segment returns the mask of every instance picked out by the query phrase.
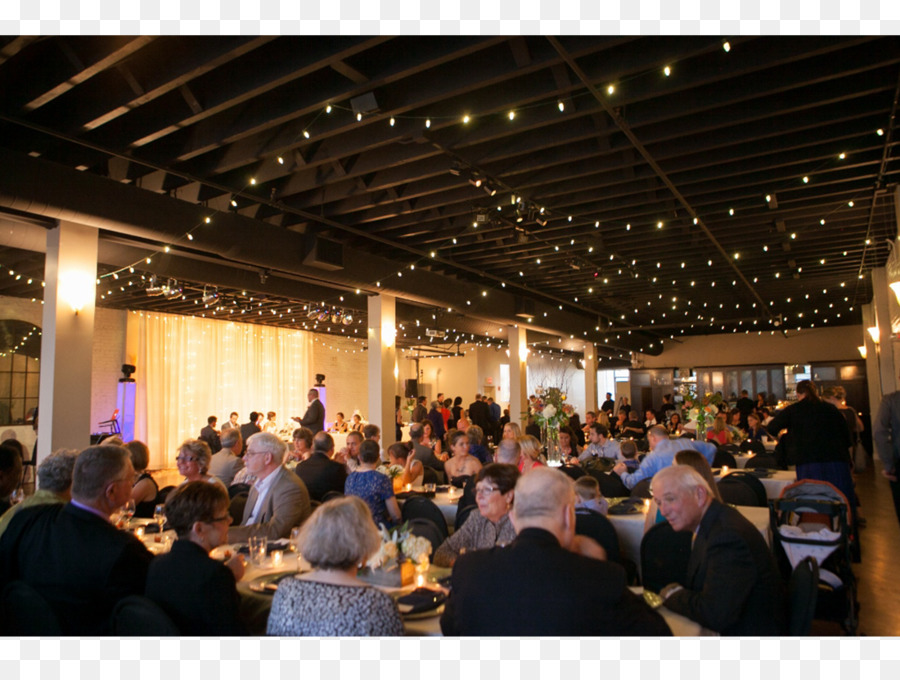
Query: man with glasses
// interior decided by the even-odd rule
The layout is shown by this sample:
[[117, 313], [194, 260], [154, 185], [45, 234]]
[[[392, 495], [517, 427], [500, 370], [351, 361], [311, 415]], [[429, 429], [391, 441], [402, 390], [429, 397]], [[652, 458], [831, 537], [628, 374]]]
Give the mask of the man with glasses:
[[282, 463], [286, 447], [285, 443], [272, 433], [257, 433], [248, 439], [245, 457], [245, 470], [256, 479], [245, 506], [241, 526], [232, 528], [229, 533], [232, 541], [246, 541], [250, 535], [263, 535], [271, 539], [288, 538], [292, 528], [303, 523], [311, 513], [309, 493], [304, 483], [292, 472], [286, 469]]
[[128, 450], [119, 446], [96, 446], [84, 450], [77, 458], [73, 473], [72, 500], [64, 504], [41, 505], [23, 510], [11, 522], [0, 540], [0, 588], [13, 581], [23, 581], [37, 591], [48, 603], [64, 635], [107, 635], [111, 634], [110, 615], [116, 603], [125, 596], [143, 594], [147, 572], [152, 555], [131, 533], [117, 530], [109, 517], [131, 498], [134, 471]]

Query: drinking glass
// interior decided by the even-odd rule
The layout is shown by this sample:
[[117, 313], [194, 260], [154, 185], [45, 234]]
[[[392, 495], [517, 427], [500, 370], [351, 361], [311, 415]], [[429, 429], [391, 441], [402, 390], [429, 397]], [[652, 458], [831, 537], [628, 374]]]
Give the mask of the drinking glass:
[[134, 515], [136, 507], [133, 499], [129, 499], [124, 505], [121, 510], [126, 527]]
[[300, 527], [295, 527], [291, 529], [290, 540], [290, 550], [293, 552], [299, 552], [298, 543], [300, 532]]
[[258, 566], [262, 566], [267, 556], [267, 536], [250, 536], [248, 540], [249, 554], [250, 560]]
[[153, 519], [155, 520], [159, 527], [159, 531], [161, 535], [166, 521], [165, 510], [165, 504], [158, 504], [155, 506]]

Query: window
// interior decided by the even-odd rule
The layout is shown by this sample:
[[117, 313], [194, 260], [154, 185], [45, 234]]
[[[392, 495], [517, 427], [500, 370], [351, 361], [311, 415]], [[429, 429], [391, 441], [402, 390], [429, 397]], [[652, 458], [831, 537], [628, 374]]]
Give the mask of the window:
[[40, 373], [39, 355], [40, 351], [40, 329], [27, 322], [12, 320], [0, 320], [0, 425], [19, 425], [32, 423], [34, 410], [38, 404]]

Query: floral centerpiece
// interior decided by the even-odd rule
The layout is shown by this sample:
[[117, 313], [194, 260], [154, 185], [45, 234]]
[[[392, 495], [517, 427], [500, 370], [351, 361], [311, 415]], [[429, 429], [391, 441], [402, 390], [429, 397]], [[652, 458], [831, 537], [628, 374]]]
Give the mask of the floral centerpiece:
[[562, 466], [559, 443], [559, 428], [568, 424], [569, 418], [574, 412], [574, 408], [566, 402], [566, 393], [560, 387], [552, 387], [546, 388], [542, 386], [536, 388], [535, 393], [529, 400], [529, 412], [535, 423], [541, 428], [543, 441], [547, 451], [548, 466]]
[[401, 484], [404, 470], [404, 467], [398, 464], [382, 464], [376, 468], [377, 471], [385, 475], [391, 479], [395, 493], [401, 492], [402, 488]]
[[416, 569], [427, 569], [432, 548], [430, 541], [423, 537], [413, 535], [409, 530], [408, 523], [404, 524], [390, 531], [381, 525], [381, 545], [379, 549], [359, 572], [359, 578], [373, 584], [394, 587], [399, 587], [412, 583]]
[[718, 405], [722, 403], [722, 395], [707, 392], [701, 397], [693, 386], [688, 385], [685, 389], [684, 399], [687, 409], [687, 417], [689, 421], [696, 423], [696, 437], [699, 442], [705, 440], [707, 430], [710, 426], [719, 412]]

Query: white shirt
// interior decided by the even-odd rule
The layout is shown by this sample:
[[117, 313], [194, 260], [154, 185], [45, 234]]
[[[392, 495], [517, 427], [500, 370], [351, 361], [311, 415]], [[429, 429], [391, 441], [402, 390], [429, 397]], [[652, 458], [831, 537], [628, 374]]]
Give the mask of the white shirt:
[[267, 495], [277, 476], [278, 468], [264, 479], [257, 479], [255, 486], [258, 496], [256, 504], [245, 525], [249, 525], [257, 523], [257, 519], [261, 512]]

